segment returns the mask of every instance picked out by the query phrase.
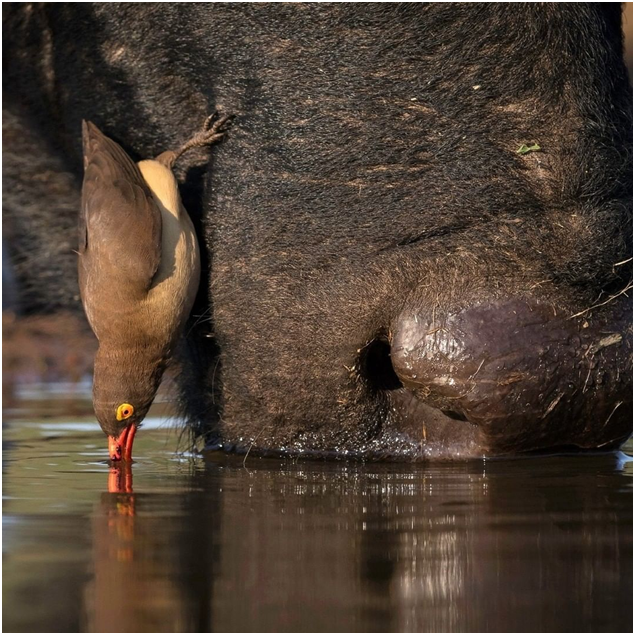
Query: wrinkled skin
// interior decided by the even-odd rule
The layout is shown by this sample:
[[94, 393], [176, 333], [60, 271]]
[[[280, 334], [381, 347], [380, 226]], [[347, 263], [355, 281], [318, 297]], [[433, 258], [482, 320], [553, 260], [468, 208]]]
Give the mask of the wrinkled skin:
[[[76, 306], [72, 248], [76, 190], [71, 174], [80, 177], [80, 119], [91, 119], [135, 157], [148, 157], [183, 141], [212, 108], [237, 115], [235, 128], [204, 167], [204, 153], [181, 166], [184, 199], [202, 240], [205, 275], [181, 353], [182, 411], [195, 432], [213, 446], [246, 451], [443, 458], [571, 449], [617, 448], [632, 431], [631, 220], [631, 93], [621, 55], [620, 8], [616, 5], [214, 5], [106, 6], [101, 5], [4, 6], [6, 147], [9, 140], [7, 203], [13, 261], [27, 311]], [[542, 150], [519, 155], [517, 148], [534, 143]]]

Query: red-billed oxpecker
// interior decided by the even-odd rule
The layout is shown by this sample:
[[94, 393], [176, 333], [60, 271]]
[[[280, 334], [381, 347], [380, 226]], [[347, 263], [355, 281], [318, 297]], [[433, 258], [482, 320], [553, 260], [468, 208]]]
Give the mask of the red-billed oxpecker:
[[83, 121], [84, 176], [79, 227], [79, 282], [81, 297], [88, 320], [99, 342], [94, 367], [93, 400], [95, 413], [102, 429], [108, 435], [110, 459], [131, 461], [134, 436], [139, 425], [146, 415], [156, 394], [165, 368], [191, 311], [199, 283], [200, 269], [199, 247], [191, 220], [181, 201], [176, 180], [171, 169], [176, 160], [189, 149], [209, 145], [222, 138], [230, 118], [212, 115], [200, 131], [178, 150], [164, 152], [155, 159], [134, 163], [122, 148], [90, 122]]

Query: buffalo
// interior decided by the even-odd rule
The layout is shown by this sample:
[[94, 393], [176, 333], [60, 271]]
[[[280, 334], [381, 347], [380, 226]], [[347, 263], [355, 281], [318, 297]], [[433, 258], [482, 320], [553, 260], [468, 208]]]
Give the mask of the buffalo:
[[3, 4], [5, 231], [22, 312], [80, 311], [76, 276], [77, 222], [82, 169], [81, 120], [92, 120], [138, 161], [181, 144], [214, 109], [237, 116], [228, 137], [208, 155], [200, 149], [179, 167], [182, 197], [196, 227], [202, 254], [201, 286], [178, 353], [179, 409], [194, 435], [211, 447], [242, 452], [427, 459], [618, 448], [632, 433], [632, 225], [632, 96], [622, 52], [621, 11], [619, 4], [396, 3], [384, 4]]

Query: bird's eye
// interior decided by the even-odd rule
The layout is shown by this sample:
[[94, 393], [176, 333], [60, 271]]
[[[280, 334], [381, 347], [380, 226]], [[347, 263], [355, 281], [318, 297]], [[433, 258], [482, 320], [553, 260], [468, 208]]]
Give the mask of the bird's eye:
[[134, 407], [130, 404], [124, 403], [119, 405], [117, 409], [116, 416], [117, 420], [120, 421], [129, 418], [134, 412]]

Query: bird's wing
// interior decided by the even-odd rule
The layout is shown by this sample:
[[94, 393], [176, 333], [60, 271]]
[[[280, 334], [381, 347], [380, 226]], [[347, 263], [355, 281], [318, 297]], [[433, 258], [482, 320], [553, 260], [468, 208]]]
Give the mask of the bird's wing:
[[130, 291], [147, 291], [159, 267], [161, 256], [161, 214], [137, 166], [117, 143], [102, 134], [94, 124], [83, 121], [84, 172], [81, 209], [79, 223], [79, 252], [88, 275], [93, 272], [113, 284], [124, 284]]

